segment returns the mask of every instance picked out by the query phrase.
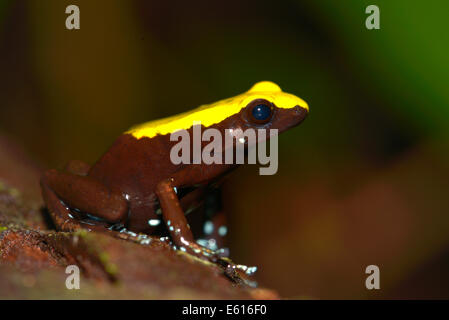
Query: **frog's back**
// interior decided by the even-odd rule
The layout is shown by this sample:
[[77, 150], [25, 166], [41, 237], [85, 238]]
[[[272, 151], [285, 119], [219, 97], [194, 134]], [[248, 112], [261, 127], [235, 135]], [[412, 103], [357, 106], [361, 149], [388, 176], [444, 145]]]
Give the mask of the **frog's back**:
[[170, 134], [180, 130], [190, 130], [194, 124], [200, 124], [206, 128], [219, 123], [225, 119], [234, 115], [242, 108], [235, 102], [235, 98], [230, 98], [196, 108], [190, 111], [169, 117], [144, 123], [133, 127], [120, 136], [109, 149], [90, 170], [89, 175], [97, 179], [109, 187], [118, 187], [126, 194], [142, 193], [137, 190], [154, 190], [155, 184], [165, 178], [178, 169], [180, 165], [174, 165], [170, 159], [170, 151], [172, 146], [178, 142], [170, 141]]
[[169, 135], [159, 135], [151, 139], [147, 138], [138, 139], [131, 135], [125, 133], [118, 137], [111, 147], [107, 151], [92, 167], [89, 172], [89, 175], [111, 188], [117, 188], [123, 193], [131, 198], [130, 201], [136, 198], [140, 199], [148, 196], [153, 192], [157, 182], [169, 177], [178, 168], [170, 160], [170, 149], [172, 142], [169, 141]]
[[204, 105], [197, 108], [180, 114], [165, 118], [151, 121], [134, 126], [125, 133], [132, 135], [138, 139], [146, 137], [150, 139], [159, 135], [167, 135], [180, 130], [187, 130], [195, 124], [201, 124], [205, 127], [209, 127], [222, 121], [238, 112], [241, 108], [238, 104], [234, 102], [234, 98], [230, 98], [210, 104]]

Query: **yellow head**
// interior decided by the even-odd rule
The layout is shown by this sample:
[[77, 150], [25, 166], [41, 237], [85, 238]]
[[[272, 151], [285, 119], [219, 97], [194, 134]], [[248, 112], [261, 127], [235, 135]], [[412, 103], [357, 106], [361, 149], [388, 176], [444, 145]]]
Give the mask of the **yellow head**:
[[309, 107], [305, 101], [294, 95], [282, 91], [278, 85], [269, 81], [263, 81], [255, 84], [250, 90], [237, 96], [206, 105], [201, 106], [196, 109], [170, 117], [145, 123], [132, 128], [125, 133], [131, 134], [138, 139], [144, 137], [151, 138], [159, 134], [162, 135], [169, 134], [179, 130], [191, 128], [195, 124], [200, 123], [206, 127], [219, 123], [232, 116], [239, 113], [255, 102], [260, 101], [266, 101], [272, 106], [278, 109], [292, 109], [309, 111]]

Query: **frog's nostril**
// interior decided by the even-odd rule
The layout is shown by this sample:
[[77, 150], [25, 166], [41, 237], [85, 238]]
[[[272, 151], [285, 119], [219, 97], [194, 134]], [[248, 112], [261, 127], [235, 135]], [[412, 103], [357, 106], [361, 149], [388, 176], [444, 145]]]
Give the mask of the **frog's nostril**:
[[308, 111], [307, 109], [302, 107], [298, 105], [297, 104], [294, 108], [296, 114], [299, 115], [303, 116], [307, 115]]

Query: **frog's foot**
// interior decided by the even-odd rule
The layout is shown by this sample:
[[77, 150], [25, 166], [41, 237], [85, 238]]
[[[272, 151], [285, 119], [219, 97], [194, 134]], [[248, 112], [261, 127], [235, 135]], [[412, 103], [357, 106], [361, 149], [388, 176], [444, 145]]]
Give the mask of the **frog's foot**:
[[174, 248], [183, 252], [188, 253], [201, 260], [218, 266], [222, 269], [224, 274], [235, 283], [247, 285], [251, 287], [256, 287], [257, 283], [249, 278], [251, 276], [257, 271], [257, 266], [249, 267], [245, 265], [237, 264], [227, 257], [229, 254], [229, 250], [225, 248], [216, 250], [211, 249], [194, 242], [190, 242], [183, 240], [183, 246]]
[[235, 282], [239, 284], [244, 284], [251, 287], [256, 288], [258, 284], [257, 282], [251, 279], [250, 276], [254, 275], [257, 270], [256, 266], [247, 267], [246, 265], [236, 264], [227, 258], [222, 258], [221, 263], [225, 262], [227, 265], [224, 274], [230, 279]]

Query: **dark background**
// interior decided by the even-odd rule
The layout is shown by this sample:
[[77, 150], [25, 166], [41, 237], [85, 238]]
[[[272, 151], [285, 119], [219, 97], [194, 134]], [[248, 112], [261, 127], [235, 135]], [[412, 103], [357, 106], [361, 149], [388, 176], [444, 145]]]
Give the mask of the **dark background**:
[[[304, 124], [280, 136], [279, 171], [275, 176], [259, 176], [257, 166], [246, 166], [231, 176], [226, 186], [225, 204], [230, 214], [231, 257], [238, 262], [259, 266], [258, 279], [261, 284], [277, 290], [285, 298], [449, 298], [449, 103], [448, 22], [449, 2], [443, 0], [413, 1], [402, 0], [388, 1], [233, 1], [148, 1], [100, 0], [93, 1], [37, 0], [22, 1], [0, 0], [0, 131], [21, 144], [43, 168], [58, 167], [71, 158], [94, 162], [119, 134], [134, 124], [174, 114], [246, 91], [257, 81], [270, 80], [307, 101], [311, 111]], [[65, 7], [71, 4], [79, 5], [81, 13], [81, 30], [71, 32], [65, 28]], [[381, 291], [368, 291], [365, 287], [365, 267], [371, 264], [379, 265], [381, 274]], [[381, 30], [367, 30], [365, 8], [370, 4], [378, 5], [381, 12]]]

